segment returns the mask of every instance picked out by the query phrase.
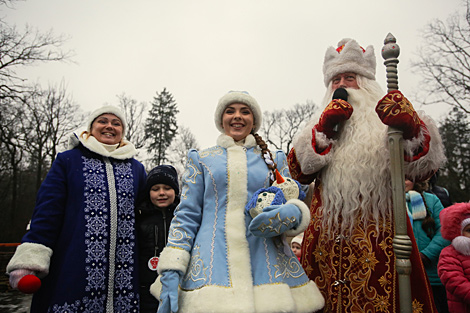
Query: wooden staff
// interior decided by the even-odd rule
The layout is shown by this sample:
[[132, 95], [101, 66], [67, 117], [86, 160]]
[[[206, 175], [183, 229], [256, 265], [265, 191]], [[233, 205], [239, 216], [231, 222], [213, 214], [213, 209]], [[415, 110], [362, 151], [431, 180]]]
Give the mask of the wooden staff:
[[[411, 282], [410, 284], [411, 263], [410, 259], [412, 248], [412, 243], [407, 233], [407, 215], [405, 205], [404, 161], [403, 136], [402, 131], [392, 127], [388, 127], [388, 139], [390, 155], [391, 171], [392, 197], [394, 211], [395, 227], [395, 235], [393, 239], [393, 246], [396, 258], [396, 269], [398, 274], [400, 307], [400, 312], [405, 313], [412, 313]], [[397, 70], [398, 58], [400, 51], [399, 47], [396, 43], [396, 38], [389, 32], [384, 41], [384, 46], [382, 49], [382, 55], [386, 67], [388, 92], [398, 89], [398, 79]]]

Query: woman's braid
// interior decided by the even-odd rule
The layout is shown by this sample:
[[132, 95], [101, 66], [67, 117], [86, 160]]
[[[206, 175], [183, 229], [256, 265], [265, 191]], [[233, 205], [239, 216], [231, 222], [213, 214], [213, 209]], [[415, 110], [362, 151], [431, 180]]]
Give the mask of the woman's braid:
[[[277, 164], [275, 163], [274, 162], [272, 155], [267, 145], [260, 135], [256, 133], [252, 134], [255, 138], [257, 145], [261, 148], [262, 154], [262, 156], [268, 167], [272, 172], [275, 178], [275, 169], [277, 168]], [[269, 156], [269, 158], [272, 162], [272, 164], [270, 164], [265, 156], [266, 152]]]

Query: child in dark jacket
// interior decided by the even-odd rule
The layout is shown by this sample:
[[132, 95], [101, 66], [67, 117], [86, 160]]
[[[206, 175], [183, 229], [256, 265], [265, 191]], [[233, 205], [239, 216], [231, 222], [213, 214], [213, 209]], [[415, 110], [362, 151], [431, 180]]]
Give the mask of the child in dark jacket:
[[449, 312], [453, 313], [470, 312], [470, 203], [457, 203], [441, 211], [440, 215], [441, 225], [441, 233], [444, 238], [452, 241], [451, 245], [443, 249], [440, 255], [438, 266], [438, 273], [440, 278], [446, 289], [448, 302]]
[[150, 286], [155, 280], [158, 275], [156, 270], [158, 262], [158, 257], [165, 246], [167, 242], [169, 226], [173, 217], [175, 208], [179, 202], [179, 189], [177, 173], [174, 167], [169, 165], [159, 165], [150, 171], [147, 177], [145, 189], [145, 197], [138, 207], [137, 222], [137, 230], [139, 246], [139, 265], [140, 287], [140, 313], [150, 312], [155, 313], [158, 307], [158, 300], [149, 292]]

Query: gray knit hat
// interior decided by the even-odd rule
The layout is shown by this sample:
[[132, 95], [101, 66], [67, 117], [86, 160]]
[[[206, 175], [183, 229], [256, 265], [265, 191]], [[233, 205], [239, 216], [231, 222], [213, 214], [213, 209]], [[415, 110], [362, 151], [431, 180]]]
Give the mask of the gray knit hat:
[[225, 133], [225, 132], [222, 126], [222, 116], [227, 106], [234, 103], [241, 103], [249, 106], [253, 114], [254, 118], [254, 122], [253, 129], [255, 133], [259, 130], [262, 124], [262, 113], [260, 107], [257, 102], [248, 92], [244, 91], [230, 91], [222, 97], [219, 101], [214, 115], [215, 123], [217, 128], [221, 133]]

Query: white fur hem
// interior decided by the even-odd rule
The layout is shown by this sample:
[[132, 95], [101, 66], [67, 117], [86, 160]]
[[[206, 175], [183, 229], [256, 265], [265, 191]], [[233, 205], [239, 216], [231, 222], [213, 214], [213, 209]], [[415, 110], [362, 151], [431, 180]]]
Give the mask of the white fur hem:
[[50, 259], [53, 253], [52, 249], [49, 248], [41, 244], [34, 243], [30, 243], [26, 242], [18, 246], [15, 253], [9, 263], [8, 263], [6, 271], [9, 273], [17, 269], [27, 269], [31, 270], [35, 272], [39, 278], [45, 277], [49, 272]]
[[302, 201], [298, 199], [292, 199], [288, 201], [287, 200], [286, 204], [293, 204], [297, 206], [300, 209], [301, 213], [301, 221], [298, 227], [293, 229], [291, 229], [285, 232], [286, 236], [295, 236], [303, 232], [308, 226], [310, 222], [310, 212], [308, 206]]
[[190, 253], [185, 250], [172, 247], [165, 247], [159, 256], [159, 260], [157, 268], [158, 273], [160, 274], [164, 271], [169, 270], [174, 270], [179, 271], [184, 274], [186, 271], [189, 263], [190, 257]]
[[[295, 152], [296, 157], [300, 165], [302, 172], [307, 175], [313, 174], [317, 172], [327, 164], [331, 158], [329, 154], [321, 155], [316, 152], [312, 146], [312, 129], [314, 128], [316, 121], [311, 120], [301, 132], [297, 136], [294, 140], [293, 145]], [[320, 145], [326, 147], [330, 144], [330, 142], [323, 133], [315, 131], [315, 134], [317, 142]]]
[[296, 312], [316, 312], [324, 307], [325, 301], [323, 296], [320, 291], [316, 285], [313, 281], [309, 281], [306, 285], [301, 287], [293, 288], [291, 290], [292, 295], [297, 306], [296, 308]]
[[[226, 287], [210, 286], [206, 286], [200, 289], [190, 291], [186, 291], [179, 289], [179, 312], [203, 313], [212, 312], [234, 313], [243, 312], [269, 313], [276, 312], [293, 312], [300, 313], [315, 312], [324, 307], [324, 299], [318, 288], [313, 281], [309, 281], [306, 285], [292, 288], [285, 284], [258, 285], [253, 288], [254, 300], [254, 304], [240, 297], [239, 293], [228, 293]], [[158, 277], [154, 284], [149, 288], [152, 295], [159, 299], [161, 288], [161, 283]]]

